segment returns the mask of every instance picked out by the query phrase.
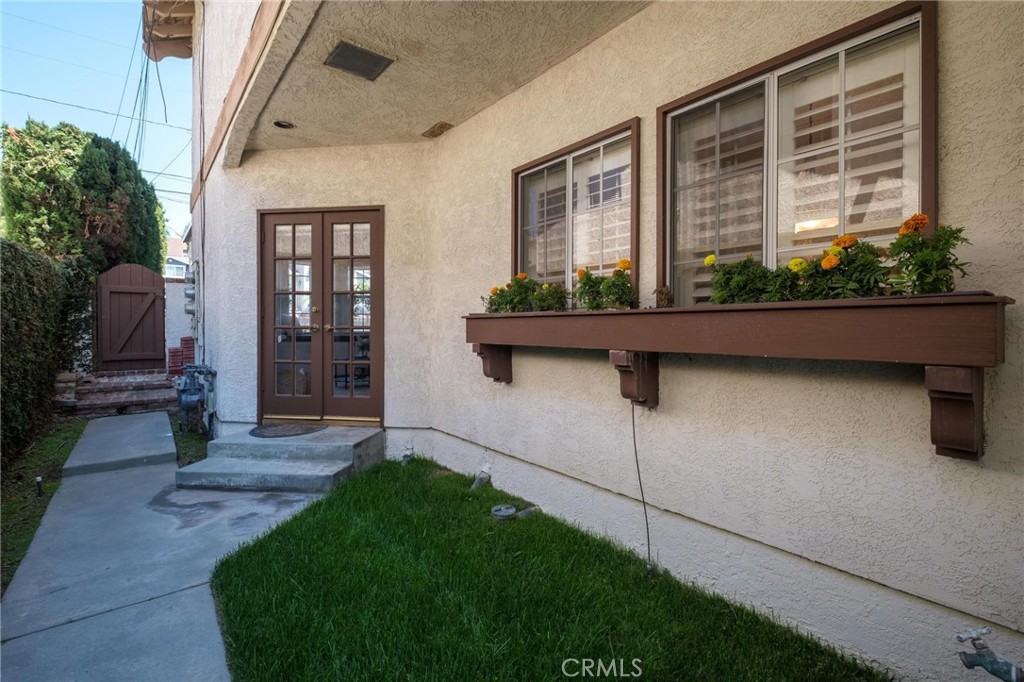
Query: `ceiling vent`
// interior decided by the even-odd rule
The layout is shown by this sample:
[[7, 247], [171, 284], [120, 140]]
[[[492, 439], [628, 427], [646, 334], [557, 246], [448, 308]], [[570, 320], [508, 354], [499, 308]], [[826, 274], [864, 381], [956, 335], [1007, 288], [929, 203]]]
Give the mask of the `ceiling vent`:
[[395, 61], [388, 58], [352, 44], [341, 40], [324, 63], [328, 66], [352, 73], [370, 81], [374, 81]]

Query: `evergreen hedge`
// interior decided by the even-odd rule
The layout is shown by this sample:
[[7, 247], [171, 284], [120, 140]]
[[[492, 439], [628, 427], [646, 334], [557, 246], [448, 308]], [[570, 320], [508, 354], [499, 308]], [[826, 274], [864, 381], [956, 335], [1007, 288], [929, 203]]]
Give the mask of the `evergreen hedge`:
[[47, 423], [52, 414], [55, 378], [67, 353], [67, 328], [65, 322], [68, 286], [63, 268], [51, 258], [37, 254], [28, 248], [5, 240], [0, 240], [0, 349], [2, 353], [2, 370], [0, 374], [0, 452], [5, 465], [26, 447], [40, 428]]

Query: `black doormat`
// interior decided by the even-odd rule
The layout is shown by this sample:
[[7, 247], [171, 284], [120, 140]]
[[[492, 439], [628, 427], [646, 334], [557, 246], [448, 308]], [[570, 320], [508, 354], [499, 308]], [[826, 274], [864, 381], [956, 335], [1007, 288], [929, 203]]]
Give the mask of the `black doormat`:
[[249, 435], [260, 438], [278, 438], [305, 435], [317, 432], [327, 428], [326, 426], [297, 424], [293, 425], [286, 424], [282, 425], [278, 424], [257, 426], [249, 431]]

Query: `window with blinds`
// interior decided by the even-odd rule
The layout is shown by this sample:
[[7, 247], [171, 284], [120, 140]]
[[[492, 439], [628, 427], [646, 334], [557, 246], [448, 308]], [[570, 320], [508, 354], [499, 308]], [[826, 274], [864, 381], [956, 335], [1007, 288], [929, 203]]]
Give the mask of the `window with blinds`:
[[519, 209], [518, 213], [519, 233], [518, 261], [520, 270], [542, 282], [560, 283], [572, 290], [577, 269], [587, 268], [596, 273], [610, 273], [619, 259], [631, 257], [632, 223], [632, 133], [624, 133], [559, 157], [542, 167], [524, 171], [517, 176]]
[[852, 233], [881, 245], [893, 239], [903, 219], [919, 210], [921, 201], [920, 103], [921, 99], [921, 58], [919, 21], [915, 18], [896, 29], [880, 30], [863, 39], [848, 42], [793, 65], [770, 72], [727, 93], [696, 102], [668, 115], [668, 233], [670, 277], [677, 302], [685, 304], [707, 301], [710, 293], [710, 271], [702, 265], [707, 254], [715, 254], [721, 264], [752, 256], [773, 268], [795, 256], [818, 257], [836, 236]]

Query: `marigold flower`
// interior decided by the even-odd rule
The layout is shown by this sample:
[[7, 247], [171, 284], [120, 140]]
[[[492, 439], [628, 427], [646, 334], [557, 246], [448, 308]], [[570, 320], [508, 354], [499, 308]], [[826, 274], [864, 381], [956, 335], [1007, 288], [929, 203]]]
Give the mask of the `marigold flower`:
[[578, 278], [581, 279], [586, 275], [588, 271], [584, 268], [579, 268], [576, 273]]
[[926, 228], [929, 223], [929, 219], [927, 215], [920, 213], [915, 213], [903, 223], [899, 231], [899, 235], [903, 235], [913, 233], [920, 233]]
[[836, 245], [827, 248], [825, 253], [838, 257], [843, 253], [843, 247]]
[[541, 286], [542, 290], [548, 290], [550, 286], [548, 283], [546, 283]]
[[714, 266], [717, 261], [715, 254], [710, 254], [705, 257], [703, 262], [704, 266], [709, 267]]
[[522, 281], [522, 280], [526, 280], [528, 277], [527, 273], [523, 272], [521, 272], [516, 275], [516, 278]]
[[628, 258], [622, 258], [617, 261], [616, 266], [619, 270], [627, 271], [631, 270], [631, 260]]
[[845, 249], [852, 247], [856, 243], [858, 239], [857, 235], [849, 234], [840, 236], [833, 240], [832, 245]]
[[836, 267], [840, 263], [839, 258], [834, 255], [830, 254], [824, 258], [821, 262], [821, 267], [825, 270], [830, 270]]
[[493, 295], [497, 294], [500, 290], [500, 288], [496, 286], [490, 290], [490, 294]]
[[797, 257], [791, 259], [787, 265], [788, 269], [795, 273], [798, 273], [804, 270], [808, 265], [807, 261], [802, 258]]

